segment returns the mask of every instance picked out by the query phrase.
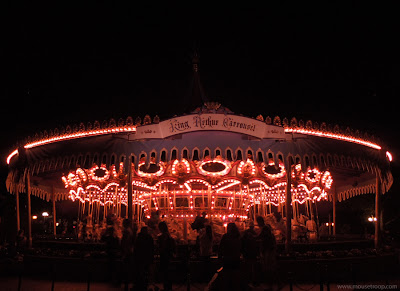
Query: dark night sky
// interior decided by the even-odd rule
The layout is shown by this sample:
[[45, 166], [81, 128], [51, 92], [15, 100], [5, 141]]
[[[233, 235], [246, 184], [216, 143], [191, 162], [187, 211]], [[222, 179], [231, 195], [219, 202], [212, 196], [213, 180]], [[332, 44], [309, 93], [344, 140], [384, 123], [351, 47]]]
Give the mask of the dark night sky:
[[200, 55], [200, 74], [205, 91], [210, 99], [219, 101], [236, 113], [254, 117], [259, 114], [328, 122], [367, 131], [382, 138], [396, 157], [398, 150], [397, 106], [394, 102], [398, 92], [398, 83], [395, 77], [397, 57], [389, 36], [394, 29], [391, 23], [378, 29], [375, 7], [358, 6], [347, 3], [342, 7], [327, 4], [320, 6], [289, 5], [260, 7], [229, 7], [219, 8], [198, 3], [199, 7], [143, 7], [116, 3], [54, 6], [33, 4], [11, 6], [4, 10], [6, 23], [2, 37], [2, 60], [3, 82], [1, 93], [8, 104], [0, 107], [2, 139], [0, 151], [2, 165], [12, 145], [18, 140], [39, 131], [81, 122], [131, 116], [158, 115], [163, 119], [185, 112], [191, 77], [191, 57], [195, 43]]
[[[4, 104], [0, 107], [0, 194], [5, 194], [6, 158], [17, 141], [37, 132], [76, 123], [131, 116], [158, 115], [164, 119], [187, 112], [192, 74], [191, 59], [193, 48], [197, 47], [200, 57], [200, 76], [209, 99], [218, 101], [238, 114], [254, 117], [259, 114], [317, 121], [338, 124], [364, 130], [381, 138], [394, 155], [393, 172], [395, 183], [383, 204], [385, 208], [390, 207], [392, 215], [398, 216], [400, 160], [400, 124], [398, 116], [399, 76], [398, 16], [394, 7], [378, 7], [355, 4], [346, 0], [342, 6], [330, 3], [304, 6], [304, 1], [293, 4], [273, 4], [269, 1], [262, 7], [242, 3], [238, 6], [217, 7], [200, 2], [189, 2], [195, 6], [139, 6], [135, 0], [128, 5], [115, 1], [88, 4], [54, 1], [50, 4], [36, 1], [25, 4], [8, 1], [12, 4], [2, 4], [0, 17], [3, 21], [0, 34], [1, 78], [0, 95]], [[8, 205], [0, 205], [4, 212]]]

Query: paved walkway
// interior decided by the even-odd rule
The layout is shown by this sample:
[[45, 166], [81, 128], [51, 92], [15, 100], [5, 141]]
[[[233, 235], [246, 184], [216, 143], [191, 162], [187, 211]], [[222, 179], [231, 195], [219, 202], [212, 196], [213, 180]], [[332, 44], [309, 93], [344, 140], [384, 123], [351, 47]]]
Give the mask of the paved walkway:
[[[381, 281], [373, 282], [368, 282], [358, 283], [355, 287], [351, 284], [330, 284], [329, 289], [333, 291], [338, 290], [396, 290], [400, 289], [400, 278], [386, 282]], [[23, 278], [21, 282], [21, 291], [52, 291], [52, 282], [48, 280], [43, 280], [31, 278]], [[87, 282], [72, 282], [58, 281], [54, 283], [54, 291], [87, 291], [88, 287]], [[0, 291], [18, 291], [18, 277], [8, 277], [4, 278], [0, 277]], [[120, 291], [124, 290], [123, 286], [113, 286], [110, 284], [102, 282], [91, 282], [88, 290], [95, 291]], [[320, 291], [320, 285], [318, 284], [293, 284], [293, 291]], [[190, 286], [191, 291], [205, 290], [206, 284], [196, 283]], [[177, 285], [173, 285], [173, 291], [183, 291], [187, 290], [187, 286]], [[257, 291], [266, 290], [268, 286], [262, 285], [261, 286], [252, 288], [249, 290]], [[279, 290], [286, 291], [290, 290], [290, 285], [285, 285]], [[159, 284], [155, 285], [162, 291], [162, 286]], [[323, 290], [328, 290], [325, 284]], [[273, 290], [278, 290], [275, 285]]]

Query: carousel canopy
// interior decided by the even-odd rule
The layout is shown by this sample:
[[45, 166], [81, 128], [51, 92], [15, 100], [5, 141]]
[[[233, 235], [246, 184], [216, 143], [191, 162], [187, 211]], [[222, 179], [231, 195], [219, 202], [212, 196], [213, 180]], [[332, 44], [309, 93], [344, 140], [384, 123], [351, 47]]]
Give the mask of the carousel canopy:
[[[146, 206], [156, 208], [158, 202], [152, 195], [161, 195], [165, 192], [193, 196], [184, 207], [211, 207], [213, 198], [205, 202], [197, 203], [195, 199], [201, 197], [208, 188], [222, 196], [228, 193], [230, 199], [223, 202], [226, 208], [235, 207], [244, 211], [250, 202], [255, 203], [276, 203], [282, 198], [286, 172], [292, 173], [297, 199], [330, 199], [335, 192], [339, 201], [361, 194], [374, 192], [376, 185], [376, 175], [380, 175], [383, 194], [392, 186], [392, 176], [389, 168], [390, 154], [381, 144], [365, 134], [341, 127], [302, 121], [265, 117], [250, 118], [235, 114], [218, 103], [208, 102], [189, 114], [160, 121], [157, 116], [152, 119], [147, 114], [143, 120], [137, 118], [134, 123], [132, 118], [107, 121], [76, 125], [41, 133], [28, 139], [6, 157], [10, 168], [6, 186], [10, 193], [25, 192], [24, 177], [28, 172], [31, 178], [31, 192], [48, 201], [53, 193], [57, 200], [68, 199], [91, 199], [104, 203], [108, 201], [105, 196], [117, 191], [121, 192], [120, 202], [126, 201], [126, 181], [130, 159], [133, 164], [132, 181]], [[239, 205], [236, 201], [236, 195], [245, 195], [249, 201]], [[288, 161], [294, 166], [289, 170]]]

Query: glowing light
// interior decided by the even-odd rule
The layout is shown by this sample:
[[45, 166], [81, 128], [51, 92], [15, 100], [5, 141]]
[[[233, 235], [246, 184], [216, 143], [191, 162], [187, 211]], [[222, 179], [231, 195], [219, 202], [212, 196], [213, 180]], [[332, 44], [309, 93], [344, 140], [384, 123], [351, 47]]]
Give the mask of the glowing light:
[[67, 179], [67, 184], [73, 186], [77, 185], [78, 181], [77, 176], [73, 173], [72, 172], [68, 174]]
[[48, 217], [49, 215], [49, 213], [47, 212], [43, 212], [42, 215], [44, 217]]
[[180, 161], [176, 159], [173, 163], [172, 166], [171, 171], [173, 175], [177, 175], [180, 173], [184, 173], [189, 174], [190, 172], [190, 166], [189, 162], [185, 159], [183, 159]]
[[255, 175], [256, 171], [256, 168], [254, 162], [250, 159], [245, 160], [247, 161], [241, 161], [237, 169], [237, 173], [240, 175], [244, 174], [248, 174], [252, 176]]
[[393, 158], [392, 154], [388, 151], [386, 151], [386, 156], [391, 163], [393, 159]]
[[318, 181], [319, 181], [321, 173], [316, 169], [309, 169], [306, 174], [305, 179], [307, 182], [314, 183]]
[[[223, 178], [212, 186], [205, 177], [197, 176], [186, 176], [188, 168], [192, 164], [177, 160], [172, 161], [168, 164], [162, 163], [164, 171], [160, 179], [153, 185], [155, 181], [136, 176], [132, 181], [134, 187], [134, 204], [141, 206], [146, 214], [152, 209], [162, 211], [170, 217], [192, 217], [195, 211], [203, 211], [209, 209], [213, 216], [227, 219], [231, 217], [241, 217], [242, 213], [247, 211], [255, 204], [277, 206], [285, 202], [285, 193], [286, 183], [283, 178], [266, 179], [261, 170], [252, 160], [248, 159], [237, 164], [236, 177]], [[100, 167], [95, 166], [90, 169], [83, 169], [79, 168], [62, 178], [69, 192], [69, 198], [74, 201], [78, 200], [83, 203], [87, 202], [103, 205], [127, 204], [127, 190], [120, 186], [121, 180], [127, 178], [121, 170], [117, 173], [114, 166], [109, 167], [107, 179], [102, 181], [94, 180], [95, 175], [104, 178], [107, 170], [104, 166]], [[314, 203], [322, 200], [326, 200], [328, 196], [326, 191], [330, 188], [333, 181], [329, 171], [321, 172], [317, 169], [312, 169], [302, 172], [300, 167], [296, 167], [292, 172], [295, 178], [292, 188], [292, 203], [302, 204], [307, 201]], [[209, 165], [213, 168], [203, 168], [214, 174], [213, 170], [220, 171], [226, 168], [219, 161], [217, 165]], [[176, 198], [187, 199], [187, 204], [183, 205], [179, 202], [176, 206]], [[171, 176], [173, 164], [177, 175]], [[258, 168], [260, 172], [259, 177], [255, 176]], [[248, 184], [242, 185], [243, 177]], [[271, 175], [277, 172], [270, 170]], [[281, 171], [285, 169], [281, 163]], [[191, 172], [191, 167], [188, 174], [196, 174]], [[154, 167], [153, 171], [160, 170]], [[212, 162], [210, 159], [204, 162]], [[272, 161], [268, 165], [273, 166]]]
[[138, 169], [137, 174], [141, 177], [146, 177], [148, 178], [153, 177], [157, 177], [161, 176], [164, 172], [165, 171], [165, 167], [163, 166], [162, 162], [158, 163], [159, 170], [153, 173], [147, 173], [141, 170], [141, 167], [145, 165], [145, 162], [140, 162], [138, 166]]
[[75, 172], [70, 172], [67, 176], [63, 176], [62, 180], [69, 191], [69, 198], [73, 201], [78, 200], [85, 204], [86, 200], [90, 203], [99, 203], [100, 205], [120, 203], [127, 205], [127, 200], [126, 189], [123, 187], [119, 187], [120, 178], [116, 172], [114, 164], [108, 171], [103, 164], [101, 167], [94, 165], [90, 170], [78, 168]]
[[[226, 161], [219, 158], [216, 158], [212, 160], [207, 160], [200, 162], [197, 169], [199, 173], [206, 176], [210, 176], [214, 177], [219, 176], [224, 176], [228, 174], [231, 169], [231, 165], [229, 161]], [[211, 166], [213, 164], [219, 164], [225, 167], [223, 168], [225, 169], [216, 172], [212, 171], [205, 170], [203, 167]]]
[[[28, 149], [47, 144], [68, 140], [94, 136], [110, 134], [117, 133], [132, 132], [136, 132], [136, 127], [132, 126], [127, 127], [119, 127], [104, 129], [86, 131], [69, 134], [65, 134], [60, 136], [43, 139], [35, 142], [29, 143], [24, 146], [25, 149]], [[10, 162], [12, 157], [19, 153], [16, 148], [7, 158], [7, 164], [11, 163]]]
[[80, 168], [79, 167], [76, 171], [76, 172], [80, 179], [84, 181], [85, 183], [87, 180], [87, 176], [84, 170]]
[[7, 164], [10, 164], [10, 162], [12, 158], [13, 157], [18, 154], [18, 149], [15, 149], [7, 158]]
[[216, 192], [219, 192], [226, 189], [238, 184], [240, 184], [240, 181], [234, 181], [217, 189]]
[[323, 175], [322, 176], [321, 180], [322, 184], [324, 184], [327, 189], [330, 189], [332, 185], [333, 181], [333, 179], [329, 171], [325, 171]]
[[94, 165], [89, 171], [91, 179], [101, 182], [108, 180], [110, 178], [110, 174], [108, 170], [103, 165], [100, 167], [96, 165]]
[[85, 137], [89, 137], [94, 136], [108, 134], [126, 132], [136, 132], [136, 127], [117, 127], [115, 128], [103, 129], [87, 131], [74, 133], [50, 138], [26, 144], [26, 145], [23, 147], [27, 149], [43, 145], [56, 142]]
[[297, 128], [286, 128], [283, 130], [287, 133], [297, 133], [316, 136], [329, 138], [339, 140], [350, 142], [362, 145], [379, 150], [381, 150], [381, 146], [378, 145], [374, 143], [364, 140], [351, 137], [339, 134], [330, 133], [312, 130], [303, 129]]
[[184, 184], [187, 189], [189, 192], [192, 191], [192, 190], [189, 184], [185, 182]]
[[[261, 170], [263, 174], [267, 177], [271, 179], [276, 179], [284, 177], [286, 173], [283, 163], [279, 163], [279, 166], [280, 172], [275, 174], [271, 174], [269, 173], [265, 170], [266, 166], [263, 162], [261, 165]], [[270, 162], [269, 164], [268, 162], [268, 166], [274, 166], [275, 164], [274, 162]]]
[[37, 220], [38, 218], [38, 216], [37, 215], [33, 215], [32, 218], [33, 220]]

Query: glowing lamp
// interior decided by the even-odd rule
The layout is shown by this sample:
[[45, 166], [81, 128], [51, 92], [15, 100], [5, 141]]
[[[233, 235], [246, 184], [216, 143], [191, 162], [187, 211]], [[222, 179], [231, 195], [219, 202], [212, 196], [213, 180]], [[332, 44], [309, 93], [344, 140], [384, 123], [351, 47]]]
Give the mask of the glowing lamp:
[[42, 215], [44, 217], [48, 217], [49, 215], [49, 213], [47, 212], [43, 212]]
[[33, 220], [37, 220], [38, 216], [37, 215], [33, 215], [32, 218]]

